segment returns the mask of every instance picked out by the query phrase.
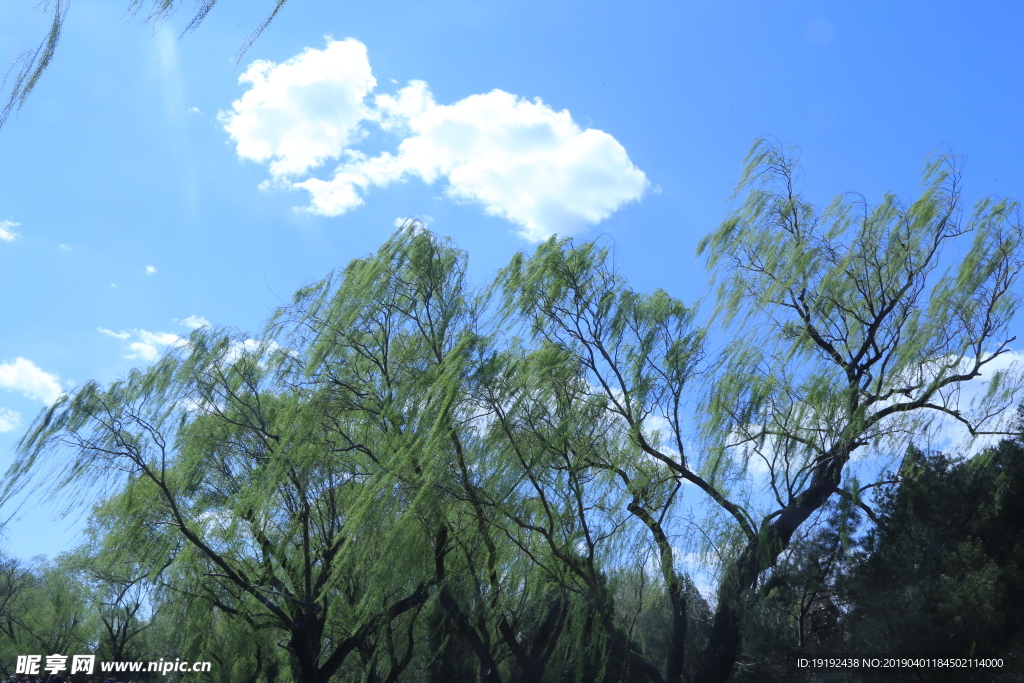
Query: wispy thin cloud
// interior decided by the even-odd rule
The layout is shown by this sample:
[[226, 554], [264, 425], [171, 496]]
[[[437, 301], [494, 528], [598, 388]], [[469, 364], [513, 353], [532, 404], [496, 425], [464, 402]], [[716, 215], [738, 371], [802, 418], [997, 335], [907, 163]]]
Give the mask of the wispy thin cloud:
[[0, 433], [3, 433], [13, 431], [20, 425], [22, 416], [18, 411], [5, 408], [0, 408]]
[[97, 330], [104, 334], [118, 339], [125, 340], [129, 339], [131, 335], [129, 332], [121, 331], [123, 332], [115, 332], [111, 330], [101, 327], [97, 327]]
[[19, 223], [9, 220], [0, 220], [0, 240], [10, 242], [21, 236], [12, 229], [21, 225]]

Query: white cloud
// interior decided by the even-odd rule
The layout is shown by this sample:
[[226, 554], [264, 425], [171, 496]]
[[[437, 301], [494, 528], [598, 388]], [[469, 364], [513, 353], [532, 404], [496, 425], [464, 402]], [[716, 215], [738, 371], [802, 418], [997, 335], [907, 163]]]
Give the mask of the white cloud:
[[[369, 105], [366, 98], [375, 86], [364, 46], [353, 39], [329, 42], [324, 50], [309, 49], [280, 66], [264, 61], [254, 62], [240, 80], [253, 85], [221, 118], [241, 158], [268, 163], [274, 185], [308, 190], [311, 201], [306, 211], [334, 217], [361, 205], [368, 189], [415, 177], [428, 184], [446, 180], [444, 194], [451, 199], [481, 204], [486, 213], [506, 219], [519, 227], [520, 236], [537, 242], [555, 233], [573, 234], [603, 220], [625, 204], [639, 199], [650, 185], [644, 173], [632, 164], [623, 146], [609, 134], [595, 129], [581, 129], [567, 110], [556, 111], [537, 98], [532, 102], [500, 90], [470, 96], [449, 105], [437, 105], [425, 81], [414, 81], [394, 95], [378, 94]], [[396, 150], [369, 157], [349, 146], [366, 136], [365, 121], [403, 137]], [[296, 178], [330, 159], [341, 160], [329, 178]]]
[[111, 330], [101, 327], [97, 327], [97, 330], [104, 334], [123, 340], [127, 340], [131, 335], [130, 333], [125, 331], [119, 332], [115, 332]]
[[604, 219], [622, 205], [640, 197], [648, 184], [645, 175], [631, 164], [624, 148], [609, 134], [594, 129], [582, 130], [567, 111], [556, 112], [538, 99], [532, 103], [497, 89], [485, 95], [473, 95], [452, 105], [436, 106], [424, 83], [412, 83], [395, 98], [384, 96], [376, 98], [384, 127], [397, 128], [404, 123], [411, 133], [399, 145], [397, 156], [386, 152], [371, 159], [351, 150], [330, 181], [314, 178], [292, 184], [310, 191], [312, 212], [336, 216], [363, 203], [360, 191], [416, 175], [429, 185], [442, 177], [449, 182], [444, 191], [449, 198], [482, 204], [486, 213], [506, 219], [520, 227], [519, 234], [530, 241], [539, 241], [554, 233], [573, 234]]
[[134, 337], [134, 341], [129, 341], [128, 346], [129, 353], [124, 356], [129, 359], [140, 359], [147, 362], [151, 362], [157, 360], [166, 348], [187, 343], [186, 339], [176, 334], [167, 332], [152, 332], [137, 328], [127, 331], [115, 332], [106, 328], [98, 327], [99, 332], [126, 342]]
[[[963, 383], [958, 390], [945, 396], [942, 401], [937, 401], [971, 419], [975, 424], [982, 423], [981, 431], [1003, 431], [1012, 428], [1018, 402], [1023, 398], [1019, 389], [1024, 378], [1024, 351], [1008, 350], [984, 366], [981, 376]], [[972, 439], [965, 425], [952, 417], [939, 414], [929, 434], [930, 443], [917, 445], [958, 453], [973, 455], [1001, 440], [1003, 435], [985, 435]], [[1002, 375], [999, 385], [1004, 391], [1019, 388], [1015, 399], [999, 401], [997, 396], [987, 396], [991, 381], [997, 372]], [[963, 359], [963, 370], [968, 369], [973, 363], [973, 359]], [[993, 412], [993, 407], [1005, 405], [1002, 411]]]
[[71, 251], [71, 247], [68, 245], [64, 243], [58, 243], [58, 248], [63, 251]]
[[19, 412], [5, 408], [0, 408], [0, 433], [9, 432], [15, 430], [20, 425], [22, 416]]
[[151, 332], [141, 329], [136, 329], [135, 332], [143, 343], [155, 345], [170, 345], [184, 341], [181, 337], [173, 333], [165, 332]]
[[211, 325], [205, 317], [192, 315], [182, 320], [178, 321], [179, 325], [193, 329], [198, 329], [198, 328]]
[[125, 355], [125, 358], [132, 359], [139, 358], [145, 361], [151, 362], [159, 359], [160, 351], [154, 345], [138, 342], [131, 342], [128, 347], [133, 352]]
[[[272, 340], [265, 342], [250, 338], [241, 341], [235, 340], [231, 342], [223, 358], [224, 362], [228, 364], [232, 364], [236, 362], [244, 356], [254, 356], [259, 357], [265, 354], [270, 354], [282, 348], [276, 341]], [[298, 356], [295, 352], [291, 350], [286, 350], [289, 355]]]
[[[1008, 350], [985, 365], [979, 377], [953, 385], [937, 393], [930, 402], [958, 414], [969, 422], [980, 432], [994, 432], [973, 437], [965, 424], [951, 415], [932, 409], [918, 409], [909, 416], [914, 431], [909, 434], [902, 429], [893, 433], [893, 441], [885, 441], [881, 449], [886, 452], [902, 454], [901, 446], [908, 440], [923, 449], [945, 451], [957, 456], [972, 456], [1000, 441], [1014, 428], [1017, 407], [1024, 396], [1024, 351]], [[773, 465], [778, 473], [806, 465], [807, 453], [791, 452], [780, 439], [769, 437], [759, 440], [753, 438], [764, 430], [759, 424], [747, 424], [733, 429], [727, 437], [725, 445], [732, 450], [734, 462], [753, 475], [768, 476]], [[939, 371], [946, 377], [952, 372], [971, 372], [975, 359], [947, 357], [940, 362], [934, 361], [905, 374], [904, 379], [891, 382], [895, 386], [926, 386], [937, 378]], [[856, 464], [879, 454], [877, 448], [863, 448], [854, 452], [852, 459]], [[899, 395], [875, 405], [874, 410], [880, 410], [899, 402], [918, 398], [913, 391], [909, 397]], [[1001, 374], [994, 394], [988, 395], [995, 373]], [[829, 432], [823, 424], [810, 431], [822, 434]], [[892, 423], [881, 423], [881, 430], [889, 429]]]
[[188, 108], [187, 113], [201, 115], [202, 111], [197, 107], [193, 107]]
[[59, 383], [58, 375], [45, 372], [28, 359], [18, 357], [12, 361], [0, 364], [0, 388], [18, 391], [28, 398], [38, 400], [46, 404], [52, 404], [63, 392]]
[[420, 216], [396, 217], [393, 222], [393, 224], [397, 229], [411, 222], [415, 222], [425, 226], [430, 225], [434, 220], [431, 216], [424, 215]]
[[146, 274], [150, 274], [148, 275], [154, 274], [158, 272], [156, 268], [152, 265], [147, 265], [145, 269]]
[[[657, 443], [672, 438], [674, 432], [670, 421], [663, 416], [652, 414], [646, 417], [643, 421], [643, 427], [649, 439], [653, 440]], [[654, 439], [655, 435], [659, 438]]]
[[133, 352], [124, 357], [129, 358], [139, 358], [145, 361], [155, 361], [166, 347], [177, 345], [186, 341], [181, 337], [173, 333], [151, 332], [145, 330], [135, 329], [138, 340], [129, 344], [129, 349]]
[[309, 49], [279, 65], [269, 61], [254, 61], [239, 78], [239, 82], [252, 84], [250, 89], [232, 105], [232, 111], [219, 113], [218, 118], [237, 145], [237, 154], [244, 159], [269, 163], [271, 173], [275, 178], [303, 173], [330, 158], [338, 158], [347, 145], [361, 137], [360, 123], [368, 114], [364, 98], [376, 85], [363, 44], [353, 39], [329, 42], [324, 50]]
[[13, 228], [20, 226], [20, 223], [15, 222], [8, 220], [0, 220], [0, 240], [10, 242], [19, 237], [19, 234], [13, 231]]

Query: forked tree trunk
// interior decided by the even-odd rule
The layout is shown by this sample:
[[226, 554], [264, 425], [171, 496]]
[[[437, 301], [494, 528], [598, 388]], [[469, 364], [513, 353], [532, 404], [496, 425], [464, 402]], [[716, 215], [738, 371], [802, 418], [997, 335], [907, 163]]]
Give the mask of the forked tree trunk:
[[825, 504], [839, 485], [842, 468], [848, 460], [852, 447], [834, 449], [830, 457], [823, 458], [814, 473], [810, 485], [770, 524], [762, 527], [761, 532], [747, 544], [736, 563], [723, 580], [709, 641], [702, 656], [695, 679], [698, 683], [727, 683], [734, 666], [741, 646], [743, 616], [746, 601], [751, 598], [759, 575], [774, 566], [778, 557], [789, 545], [793, 535], [798, 527]]

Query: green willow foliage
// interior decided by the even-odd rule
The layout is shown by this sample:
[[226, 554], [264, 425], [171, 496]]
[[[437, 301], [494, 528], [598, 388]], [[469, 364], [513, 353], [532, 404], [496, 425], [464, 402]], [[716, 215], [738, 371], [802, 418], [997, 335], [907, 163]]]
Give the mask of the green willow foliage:
[[[699, 244], [719, 283], [718, 312], [727, 324], [759, 327], [756, 341], [739, 332], [725, 354], [724, 371], [710, 392], [701, 430], [706, 441], [740, 446], [767, 471], [772, 503], [765, 507], [756, 531], [747, 529], [733, 564], [726, 569], [719, 593], [711, 644], [701, 664], [701, 680], [726, 680], [738, 653], [743, 601], [789, 544], [797, 528], [837, 493], [858, 501], [863, 487], [842, 484], [842, 475], [857, 450], [899, 454], [908, 437], [925, 433], [937, 414], [964, 424], [971, 434], [1005, 433], [1006, 423], [997, 424], [1022, 384], [1019, 368], [1000, 369], [998, 359], [1009, 350], [1008, 324], [1021, 299], [1014, 288], [1022, 266], [1022, 230], [1018, 204], [1009, 200], [981, 200], [968, 220], [963, 221], [959, 159], [940, 155], [925, 165], [922, 195], [907, 206], [891, 193], [875, 208], [857, 197], [839, 196], [822, 212], [801, 198], [795, 188], [798, 165], [793, 153], [759, 140], [754, 144], [736, 193], [747, 195], [743, 205]], [[960, 386], [987, 373], [988, 391], [974, 401], [960, 400]], [[716, 482], [730, 475], [730, 458], [713, 461]]]
[[[39, 482], [72, 504], [103, 491], [93, 522], [99, 565], [155, 586], [148, 602], [192, 625], [189, 652], [214, 652], [220, 643], [239, 643], [251, 677], [218, 674], [223, 680], [366, 681], [725, 681], [741, 653], [742, 618], [798, 528], [835, 496], [865, 509], [860, 485], [841, 478], [857, 449], [884, 456], [886, 446], [928, 427], [928, 415], [952, 416], [979, 433], [1003, 429], [993, 422], [1021, 386], [1019, 372], [991, 373], [990, 390], [971, 406], [956, 401], [958, 387], [986, 371], [1010, 348], [1005, 329], [1019, 301], [1013, 289], [1021, 264], [1020, 225], [1012, 202], [982, 202], [968, 222], [960, 221], [959, 170], [943, 158], [927, 168], [925, 194], [907, 208], [890, 196], [875, 210], [841, 197], [822, 213], [793, 193], [794, 158], [759, 140], [738, 191], [748, 199], [701, 247], [721, 285], [719, 310], [736, 334], [721, 353], [712, 354], [695, 311], [660, 290], [647, 295], [630, 290], [600, 245], [553, 239], [512, 260], [487, 289], [469, 287], [465, 253], [416, 224], [401, 229], [375, 253], [298, 292], [255, 340], [229, 330], [202, 328], [152, 366], [105, 387], [89, 382], [42, 413], [21, 443], [4, 498]], [[694, 585], [702, 570], [718, 576], [714, 609]], [[943, 256], [945, 246], [967, 241], [962, 259]]]

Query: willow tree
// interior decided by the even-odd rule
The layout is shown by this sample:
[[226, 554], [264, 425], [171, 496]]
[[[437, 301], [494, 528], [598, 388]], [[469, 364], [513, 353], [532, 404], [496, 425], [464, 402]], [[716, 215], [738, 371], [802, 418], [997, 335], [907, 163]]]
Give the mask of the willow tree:
[[23, 632], [20, 622], [26, 611], [27, 597], [31, 592], [36, 578], [31, 569], [16, 559], [0, 555], [0, 674], [7, 676], [14, 675], [9, 664], [29, 634]]
[[[131, 558], [185, 600], [217, 610], [254, 631], [277, 631], [290, 656], [293, 679], [317, 683], [330, 678], [396, 680], [416, 655], [425, 669], [433, 657], [421, 645], [430, 639], [424, 607], [467, 644], [483, 680], [501, 682], [515, 667], [534, 666], [552, 655], [563, 623], [570, 610], [557, 599], [545, 609], [551, 582], [511, 555], [488, 511], [515, 494], [517, 474], [501, 464], [502, 453], [488, 448], [478, 424], [486, 421], [469, 386], [474, 371], [488, 354], [487, 341], [476, 328], [480, 303], [465, 283], [466, 255], [416, 226], [400, 231], [377, 252], [296, 293], [293, 303], [277, 312], [260, 341], [204, 328], [153, 366], [108, 386], [87, 383], [42, 414], [21, 443], [22, 456], [11, 472], [9, 494], [50, 467], [50, 491], [76, 499], [98, 485], [108, 497], [94, 513], [109, 553]], [[491, 490], [486, 511], [476, 490]]]
[[[521, 387], [514, 411], [503, 408], [499, 399], [490, 401], [509, 447], [518, 452], [520, 442], [535, 443], [554, 460], [549, 466], [569, 478], [561, 487], [572, 499], [571, 514], [584, 553], [554, 552], [555, 558], [579, 580], [609, 637], [612, 656], [653, 680], [680, 681], [686, 668], [689, 580], [677, 560], [677, 549], [684, 545], [676, 518], [684, 484], [689, 484], [734, 509], [687, 461], [684, 424], [687, 406], [703, 370], [704, 334], [694, 323], [694, 311], [661, 290], [648, 294], [637, 293], [615, 272], [607, 249], [551, 239], [529, 257], [517, 256], [499, 276], [504, 314], [540, 347], [529, 387]], [[668, 644], [663, 660], [655, 662], [640, 644], [631, 642], [629, 623], [616, 618], [613, 596], [603, 584], [600, 568], [643, 569], [648, 565], [658, 568], [648, 580], [666, 595], [670, 610]], [[639, 549], [646, 560], [628, 565], [624, 546]], [[611, 541], [620, 547], [598, 565], [599, 548]], [[671, 427], [663, 435], [650, 427], [658, 417]], [[535, 464], [523, 462], [535, 487]], [[524, 425], [518, 434], [509, 424]], [[587, 491], [580, 483], [592, 481]]]
[[0, 648], [12, 663], [16, 655], [38, 652], [60, 653], [87, 646], [95, 630], [96, 622], [89, 607], [89, 590], [78, 578], [76, 568], [66, 555], [53, 562], [36, 561], [33, 566], [26, 566], [15, 560], [4, 559], [0, 567]]
[[[55, 491], [98, 484], [114, 492], [103, 505], [108, 545], [156, 571], [174, 558], [161, 576], [183, 595], [248, 624], [254, 630], [274, 629], [288, 649], [294, 680], [319, 683], [365, 659], [384, 670], [408, 666], [407, 622], [424, 604], [435, 579], [435, 527], [429, 498], [417, 501], [417, 487], [437, 466], [421, 457], [431, 444], [430, 426], [451, 390], [443, 373], [458, 372], [457, 364], [431, 372], [430, 360], [445, 351], [443, 331], [430, 338], [412, 332], [415, 307], [402, 313], [404, 285], [416, 287], [409, 272], [424, 264], [422, 242], [399, 239], [386, 245], [379, 259], [354, 262], [345, 273], [299, 293], [284, 339], [294, 345], [286, 350], [270, 340], [260, 342], [213, 330], [201, 330], [155, 365], [104, 388], [92, 382], [59, 401], [40, 418], [21, 444], [25, 457], [14, 469], [24, 472], [49, 460]], [[457, 275], [449, 268], [431, 274], [448, 283]]]
[[[684, 677], [686, 601], [672, 538], [681, 539], [679, 509], [657, 484], [671, 478], [705, 500], [709, 513], [700, 532], [715, 545], [721, 576], [713, 625], [693, 680], [726, 681], [739, 653], [743, 613], [799, 527], [836, 495], [866, 508], [859, 496], [876, 483], [842, 479], [856, 453], [873, 464], [903, 450], [908, 439], [924, 437], [939, 418], [958, 422], [973, 436], [1007, 433], [1002, 421], [1022, 385], [1019, 369], [1004, 362], [1013, 340], [1007, 328], [1020, 300], [1014, 289], [1021, 266], [1021, 226], [1014, 201], [985, 200], [963, 221], [958, 160], [941, 156], [926, 166], [923, 195], [907, 206], [889, 194], [877, 208], [843, 196], [821, 211], [795, 193], [796, 158], [760, 140], [752, 148], [736, 195], [745, 194], [744, 204], [699, 245], [720, 285], [717, 311], [732, 339], [715, 363], [703, 365], [699, 333], [689, 332], [690, 311], [663, 292], [645, 296], [630, 292], [607, 266], [607, 254], [550, 241], [529, 258], [517, 257], [502, 278], [507, 309], [534, 340], [560, 350], [589, 386], [577, 402], [603, 401], [607, 440], [632, 448], [633, 460], [590, 458], [592, 467], [615, 473], [629, 510], [647, 530], [673, 604], [673, 639], [663, 669], [629, 651], [637, 667], [652, 679], [678, 681]], [[985, 374], [988, 389], [971, 398], [962, 387]], [[660, 417], [667, 430], [652, 430]]]
[[[736, 517], [736, 540], [725, 562], [710, 643], [701, 660], [699, 681], [726, 681], [737, 657], [744, 603], [757, 597], [754, 588], [789, 544], [796, 530], [834, 496], [843, 495], [862, 505], [859, 495], [873, 484], [843, 476], [857, 459], [903, 452], [908, 438], [923, 436], [939, 419], [957, 422], [971, 437], [1008, 433], [1008, 423], [1022, 383], [1020, 369], [1010, 362], [1010, 322], [1021, 301], [1016, 287], [1022, 264], [1022, 228], [1017, 204], [1011, 200], [982, 199], [965, 220], [961, 192], [961, 169], [957, 157], [938, 156], [925, 165], [922, 194], [909, 205], [890, 193], [874, 208], [858, 197], [840, 196], [821, 211], [796, 193], [797, 160], [793, 153], [759, 140], [752, 149], [736, 193], [746, 195], [742, 206], [698, 246], [718, 281], [718, 312], [735, 333], [722, 371], [710, 389], [701, 428], [708, 455], [706, 472], [721, 488], [745, 464], [756, 463], [764, 495]], [[972, 380], [987, 382], [984, 392], [963, 391]]]
[[[108, 542], [155, 568], [174, 558], [163, 574], [181, 590], [249, 628], [282, 634], [296, 681], [399, 680], [416, 668], [443, 678], [486, 681], [575, 680], [725, 681], [738, 658], [743, 614], [800, 527], [836, 495], [860, 506], [866, 467], [926, 432], [935, 416], [960, 422], [974, 435], [1002, 431], [999, 418], [1021, 385], [1020, 373], [1004, 368], [1021, 260], [1021, 230], [1012, 201], [982, 201], [964, 222], [955, 160], [939, 159], [927, 168], [923, 196], [906, 206], [890, 195], [875, 209], [842, 196], [821, 212], [794, 191], [795, 160], [789, 154], [758, 141], [740, 183], [744, 205], [700, 245], [720, 283], [719, 313], [734, 340], [713, 357], [695, 311], [661, 290], [647, 295], [630, 290], [601, 246], [550, 239], [530, 255], [517, 255], [490, 288], [474, 292], [466, 280], [466, 254], [418, 226], [406, 226], [372, 255], [302, 290], [275, 315], [259, 342], [204, 329], [152, 367], [105, 388], [90, 382], [43, 413], [23, 441], [8, 483], [9, 493], [41, 475], [56, 493], [78, 491], [107, 476]], [[691, 628], [698, 599], [688, 562], [706, 541], [720, 578], [711, 632]], [[663, 643], [644, 642], [635, 625], [654, 600], [668, 607]], [[969, 402], [960, 389], [990, 369], [988, 389]]]

